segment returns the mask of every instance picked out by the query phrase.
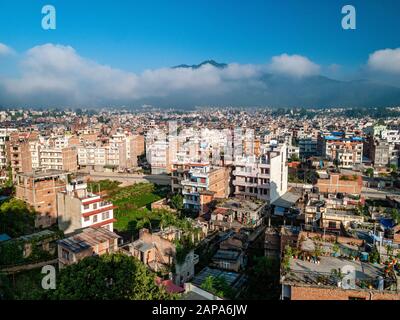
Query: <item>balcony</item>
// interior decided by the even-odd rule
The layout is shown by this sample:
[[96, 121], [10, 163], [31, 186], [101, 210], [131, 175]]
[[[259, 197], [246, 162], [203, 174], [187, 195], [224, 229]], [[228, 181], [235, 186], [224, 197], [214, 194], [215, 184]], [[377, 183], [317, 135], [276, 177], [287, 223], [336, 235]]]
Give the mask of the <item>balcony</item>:
[[252, 177], [257, 177], [258, 174], [257, 171], [248, 172], [235, 170], [233, 172], [234, 177], [235, 176]]
[[242, 186], [253, 187], [257, 187], [259, 186], [258, 183], [253, 183], [240, 180], [234, 180], [233, 183], [234, 186]]
[[207, 183], [203, 183], [195, 181], [186, 180], [182, 180], [181, 183], [184, 186], [190, 186], [199, 187], [203, 187], [207, 188], [208, 184]]

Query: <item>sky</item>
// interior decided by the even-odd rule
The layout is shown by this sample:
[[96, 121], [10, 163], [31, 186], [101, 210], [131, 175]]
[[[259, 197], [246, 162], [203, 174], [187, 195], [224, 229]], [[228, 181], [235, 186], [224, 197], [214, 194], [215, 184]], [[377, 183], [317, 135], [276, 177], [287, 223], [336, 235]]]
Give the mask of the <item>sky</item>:
[[[116, 82], [105, 91], [112, 92], [119, 81], [125, 87], [116, 89], [116, 96], [111, 99], [116, 103], [130, 101], [156, 95], [158, 90], [177, 76], [169, 73], [164, 69], [181, 64], [194, 64], [210, 59], [236, 66], [228, 78], [248, 78], [265, 70], [274, 73], [285, 73], [296, 77], [320, 74], [343, 80], [363, 78], [373, 78], [391, 85], [399, 86], [400, 62], [400, 22], [400, 0], [331, 0], [321, 1], [313, 0], [247, 1], [239, 0], [133, 1], [53, 0], [40, 1], [32, 0], [0, 0], [0, 96], [4, 101], [27, 103], [41, 94], [50, 94], [56, 102], [60, 92], [67, 96], [72, 89], [82, 85], [92, 87], [103, 85], [98, 77]], [[194, 90], [204, 82], [204, 77], [210, 80], [210, 86], [218, 84], [228, 77], [211, 69], [208, 73], [178, 75], [189, 86], [179, 85], [178, 90]], [[56, 8], [57, 30], [43, 30], [41, 26], [42, 15], [41, 8], [49, 3]], [[343, 30], [341, 8], [349, 3], [356, 8], [356, 30]], [[102, 97], [97, 97], [94, 92], [84, 99], [82, 91], [73, 101], [85, 103], [101, 103]], [[55, 79], [61, 77], [72, 85], [64, 88]], [[154, 88], [149, 92], [140, 86], [143, 81]], [[161, 94], [170, 95], [176, 88], [171, 88]], [[54, 82], [45, 84], [45, 78], [49, 78]], [[31, 81], [35, 81], [39, 84], [34, 88]], [[57, 63], [64, 64], [71, 63], [61, 68]], [[72, 68], [80, 68], [72, 73]], [[87, 73], [78, 75], [82, 70]]]

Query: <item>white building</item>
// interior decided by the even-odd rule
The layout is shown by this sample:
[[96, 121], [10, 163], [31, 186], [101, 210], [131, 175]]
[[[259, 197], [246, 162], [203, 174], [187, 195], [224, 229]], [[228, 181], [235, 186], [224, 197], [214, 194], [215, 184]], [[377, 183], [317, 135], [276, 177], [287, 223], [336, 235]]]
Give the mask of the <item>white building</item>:
[[59, 228], [66, 233], [70, 233], [83, 228], [90, 227], [103, 227], [113, 232], [113, 224], [116, 220], [113, 213], [114, 207], [112, 203], [106, 201], [99, 195], [92, 193], [87, 190], [87, 185], [81, 181], [75, 181], [70, 184], [68, 184], [65, 192], [61, 192], [57, 194], [57, 207]]
[[254, 198], [270, 202], [274, 201], [284, 194], [287, 190], [288, 169], [287, 164], [287, 148], [286, 144], [276, 144], [273, 141], [269, 146], [263, 149], [261, 157], [253, 156], [236, 157], [234, 164], [235, 168], [233, 172], [234, 178], [235, 195], [238, 197], [249, 198]]

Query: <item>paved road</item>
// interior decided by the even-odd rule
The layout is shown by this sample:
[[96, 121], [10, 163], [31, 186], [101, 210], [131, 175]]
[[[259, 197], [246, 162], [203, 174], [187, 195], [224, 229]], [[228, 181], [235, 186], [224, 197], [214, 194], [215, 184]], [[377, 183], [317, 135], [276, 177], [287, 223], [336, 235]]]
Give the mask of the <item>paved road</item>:
[[125, 184], [128, 184], [144, 182], [149, 182], [161, 185], [170, 185], [170, 176], [163, 174], [155, 175], [133, 174], [122, 173], [104, 172], [90, 172], [90, 177], [93, 181], [107, 179], [119, 181]]

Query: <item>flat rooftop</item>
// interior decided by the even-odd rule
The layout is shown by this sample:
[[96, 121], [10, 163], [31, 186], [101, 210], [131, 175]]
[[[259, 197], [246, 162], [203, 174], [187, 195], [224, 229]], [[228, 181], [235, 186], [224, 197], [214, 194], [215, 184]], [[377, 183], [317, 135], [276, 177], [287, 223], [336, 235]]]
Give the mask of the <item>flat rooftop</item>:
[[121, 237], [116, 234], [104, 228], [92, 228], [90, 227], [85, 229], [79, 233], [64, 239], [58, 241], [57, 243], [61, 246], [75, 253], [83, 251], [98, 244], [103, 243], [107, 241], [116, 239]]
[[299, 259], [291, 259], [290, 264], [290, 271], [287, 272], [283, 281], [285, 283], [289, 283], [295, 285], [315, 286], [318, 285], [332, 286], [337, 287], [337, 280], [332, 275], [332, 270], [342, 270], [343, 267], [348, 266], [354, 267], [356, 282], [356, 289], [361, 289], [361, 281], [373, 281], [375, 290], [377, 287], [377, 281], [378, 277], [384, 277], [383, 266], [367, 262], [355, 261], [350, 260], [337, 257], [321, 256], [319, 264]]
[[53, 177], [68, 174], [68, 171], [53, 169], [48, 169], [46, 170], [38, 171], [19, 173], [16, 175], [21, 176], [33, 178], [40, 178]]
[[299, 199], [301, 196], [297, 194], [290, 192], [286, 192], [286, 193], [272, 203], [272, 205], [279, 207], [287, 208], [291, 208]]
[[232, 250], [227, 250], [219, 249], [214, 255], [212, 258], [214, 260], [227, 260], [236, 261], [238, 258], [241, 252]]
[[218, 207], [230, 209], [235, 210], [247, 210], [256, 211], [263, 207], [266, 203], [260, 200], [251, 200], [235, 198], [231, 198], [227, 199], [224, 199], [219, 201], [216, 206]]
[[200, 271], [201, 272], [197, 274], [192, 281], [193, 284], [199, 287], [203, 284], [207, 277], [211, 276], [215, 278], [220, 277], [224, 278], [225, 279], [227, 284], [232, 287], [238, 289], [243, 285], [243, 281], [239, 280], [244, 280], [241, 274], [234, 272], [226, 271], [219, 269], [206, 267]]

